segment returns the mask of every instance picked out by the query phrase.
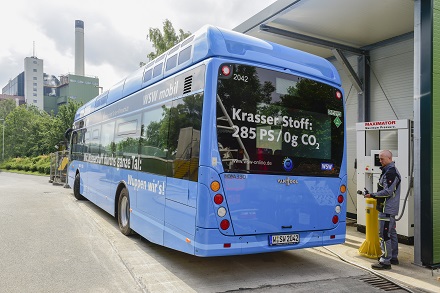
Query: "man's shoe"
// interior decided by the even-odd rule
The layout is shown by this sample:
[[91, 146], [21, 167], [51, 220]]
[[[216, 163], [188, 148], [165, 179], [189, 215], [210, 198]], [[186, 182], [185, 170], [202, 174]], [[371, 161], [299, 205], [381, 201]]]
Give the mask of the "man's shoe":
[[372, 269], [379, 270], [387, 270], [391, 269], [391, 265], [390, 264], [386, 264], [379, 262], [379, 263], [371, 265]]
[[390, 262], [392, 265], [399, 265], [399, 260], [397, 259], [391, 259]]

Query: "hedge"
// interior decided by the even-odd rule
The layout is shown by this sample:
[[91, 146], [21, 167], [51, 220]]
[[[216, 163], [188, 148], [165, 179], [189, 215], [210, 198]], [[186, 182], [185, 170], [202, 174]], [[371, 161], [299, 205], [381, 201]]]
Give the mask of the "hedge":
[[0, 169], [24, 171], [29, 172], [38, 172], [42, 174], [50, 175], [50, 155], [41, 155], [39, 156], [30, 158], [26, 157], [20, 158], [13, 158], [3, 162], [0, 165]]

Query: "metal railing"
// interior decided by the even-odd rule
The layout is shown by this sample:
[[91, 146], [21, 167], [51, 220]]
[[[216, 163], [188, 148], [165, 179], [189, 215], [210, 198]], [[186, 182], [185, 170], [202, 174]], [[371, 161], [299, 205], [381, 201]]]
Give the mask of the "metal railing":
[[49, 182], [55, 185], [60, 185], [67, 184], [67, 169], [69, 162], [69, 153], [66, 149], [65, 151], [61, 151], [55, 152], [50, 154], [50, 177]]

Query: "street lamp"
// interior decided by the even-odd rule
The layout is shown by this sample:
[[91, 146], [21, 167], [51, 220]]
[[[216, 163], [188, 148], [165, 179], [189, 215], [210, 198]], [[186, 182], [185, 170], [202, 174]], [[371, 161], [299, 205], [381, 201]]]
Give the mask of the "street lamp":
[[0, 121], [3, 121], [2, 136], [2, 142], [3, 146], [2, 153], [2, 162], [4, 159], [4, 152], [5, 148], [4, 145], [4, 141], [5, 125], [5, 119], [0, 119]]

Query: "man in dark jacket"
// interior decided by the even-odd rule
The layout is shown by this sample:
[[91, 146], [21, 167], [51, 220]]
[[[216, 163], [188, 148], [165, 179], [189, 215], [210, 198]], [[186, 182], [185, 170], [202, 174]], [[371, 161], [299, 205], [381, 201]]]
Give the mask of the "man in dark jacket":
[[373, 264], [371, 268], [380, 270], [387, 269], [391, 269], [391, 264], [398, 265], [398, 242], [396, 228], [396, 223], [395, 216], [399, 213], [400, 193], [400, 185], [401, 179], [400, 174], [396, 168], [395, 164], [392, 160], [392, 153], [388, 150], [382, 150], [379, 155], [382, 173], [379, 180], [377, 193], [366, 194], [365, 197], [375, 198], [377, 201], [377, 209], [379, 212], [379, 235], [381, 244], [382, 254], [377, 264]]

